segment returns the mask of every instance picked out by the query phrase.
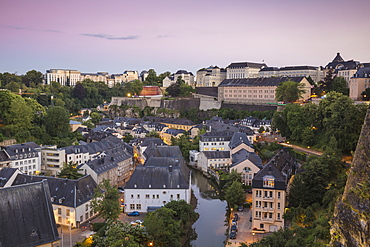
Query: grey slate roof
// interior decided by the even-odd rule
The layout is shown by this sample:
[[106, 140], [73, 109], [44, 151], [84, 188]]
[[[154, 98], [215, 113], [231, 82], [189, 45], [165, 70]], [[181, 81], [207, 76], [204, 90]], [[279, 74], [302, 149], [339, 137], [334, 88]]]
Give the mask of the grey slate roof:
[[255, 175], [252, 181], [252, 188], [264, 188], [263, 185], [263, 180], [264, 176], [269, 175], [273, 176], [275, 178], [274, 183], [274, 188], [267, 188], [270, 189], [285, 190], [286, 188], [286, 180], [284, 176], [282, 174], [277, 168], [274, 164], [269, 162]]
[[358, 69], [356, 73], [352, 76], [355, 78], [370, 78], [370, 67], [364, 67], [359, 69]]
[[280, 71], [299, 70], [315, 70], [318, 68], [313, 66], [309, 66], [303, 65], [305, 66], [290, 66], [282, 67], [279, 69]]
[[177, 146], [157, 146], [152, 143], [151, 143], [144, 152], [143, 154], [147, 159], [151, 157], [168, 157], [183, 158], [180, 148]]
[[228, 151], [203, 151], [204, 155], [208, 158], [206, 159], [215, 159], [226, 158], [230, 158], [230, 152]]
[[210, 131], [212, 132], [207, 132], [201, 135], [200, 136], [200, 140], [203, 141], [222, 141], [220, 140], [226, 141], [230, 141], [234, 133], [235, 132], [229, 131], [216, 132]]
[[165, 189], [185, 189], [189, 188], [189, 178], [190, 172], [186, 165], [183, 163], [183, 159], [176, 158], [170, 157], [150, 157], [146, 162], [144, 166], [137, 166], [129, 181], [128, 181], [124, 189]]
[[341, 56], [339, 52], [338, 52], [336, 56], [332, 61], [332, 63], [344, 62], [344, 60]]
[[58, 233], [52, 207], [48, 185], [46, 181], [41, 181], [36, 183], [10, 187], [0, 189], [0, 242], [0, 246], [7, 247], [15, 246], [19, 247], [36, 246], [56, 241], [60, 239]]
[[251, 153], [244, 149], [239, 150], [239, 151], [232, 155], [232, 165], [229, 166], [231, 167], [235, 166], [246, 160], [249, 160], [255, 165], [261, 169], [262, 167], [262, 160], [256, 153], [252, 152]]
[[251, 146], [251, 144], [246, 134], [244, 133], [239, 132], [235, 132], [230, 141], [229, 146], [232, 150], [243, 143], [249, 146]]
[[7, 153], [10, 157], [8, 158], [11, 160], [20, 159], [21, 155], [24, 159], [26, 154], [29, 157], [38, 157], [38, 153], [40, 150], [40, 146], [34, 142], [26, 142], [28, 143], [9, 145], [11, 146], [2, 146], [1, 149]]
[[12, 168], [6, 167], [1, 170], [0, 171], [0, 187], [4, 187], [4, 186], [7, 182], [17, 170], [17, 168]]
[[264, 63], [245, 62], [234, 62], [236, 63], [232, 63], [226, 68], [243, 68], [247, 67], [254, 68], [259, 68], [266, 67], [268, 66]]
[[50, 195], [52, 199], [52, 203], [58, 205], [63, 205], [69, 207], [77, 207], [82, 204], [92, 199], [94, 194], [94, 190], [97, 186], [96, 182], [93, 179], [90, 175], [85, 176], [77, 180], [57, 178], [53, 177], [38, 176], [34, 176], [22, 174], [18, 174], [12, 185], [18, 185], [38, 182], [46, 179], [50, 190]]
[[149, 145], [150, 143], [154, 143], [156, 145], [167, 145], [159, 138], [147, 137], [149, 138], [145, 138], [145, 140], [139, 145], [142, 147], [150, 146]]
[[272, 77], [270, 78], [253, 78], [233, 79], [226, 79], [221, 82], [219, 86], [219, 87], [244, 86], [279, 86], [280, 83], [290, 80], [291, 81], [297, 82], [301, 82], [305, 77]]

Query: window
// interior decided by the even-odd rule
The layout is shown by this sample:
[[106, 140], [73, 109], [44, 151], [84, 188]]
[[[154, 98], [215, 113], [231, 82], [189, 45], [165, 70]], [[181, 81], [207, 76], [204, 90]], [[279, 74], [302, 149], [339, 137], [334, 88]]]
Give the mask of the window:
[[280, 213], [277, 213], [277, 219], [280, 220]]
[[278, 198], [279, 200], [281, 196], [281, 192], [278, 192]]
[[87, 220], [89, 218], [88, 213], [87, 211], [85, 214], [85, 219]]
[[134, 195], [132, 193], [131, 198], [132, 199], [134, 199]]
[[277, 204], [277, 209], [280, 209], [280, 203]]
[[137, 194], [137, 199], [140, 199], [140, 194]]
[[180, 198], [180, 194], [177, 194], [177, 198], [179, 201]]
[[61, 213], [61, 208], [59, 208], [57, 209], [59, 216]]
[[130, 204], [130, 210], [134, 210], [135, 208], [135, 204]]
[[85, 209], [85, 211], [88, 211], [89, 207], [89, 204], [86, 204]]
[[269, 217], [271, 220], [272, 217], [272, 213], [269, 213]]
[[80, 222], [84, 221], [83, 220], [83, 215], [81, 215], [80, 218]]
[[141, 204], [136, 204], [136, 208], [137, 210], [141, 210]]
[[157, 193], [156, 198], [159, 199], [159, 194], [158, 195]]
[[62, 223], [62, 217], [58, 217], [58, 222]]
[[264, 228], [264, 224], [260, 224], [260, 229], [263, 229]]
[[146, 199], [149, 199], [150, 197], [149, 193], [148, 195], [147, 193], [145, 196]]
[[268, 187], [273, 188], [274, 186], [274, 182], [275, 178], [274, 177], [270, 175], [267, 175], [263, 177], [263, 187]]
[[66, 209], [66, 216], [70, 216], [70, 210], [68, 209]]
[[273, 197], [273, 193], [274, 192], [270, 191], [269, 196], [271, 199]]
[[173, 199], [173, 195], [171, 193], [170, 198], [172, 201]]
[[155, 195], [153, 193], [152, 198], [153, 199], [155, 199]]

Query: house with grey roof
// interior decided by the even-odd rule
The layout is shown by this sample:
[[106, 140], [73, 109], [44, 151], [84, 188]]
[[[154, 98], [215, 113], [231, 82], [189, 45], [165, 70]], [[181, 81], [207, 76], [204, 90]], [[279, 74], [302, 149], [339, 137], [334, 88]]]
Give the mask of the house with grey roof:
[[350, 94], [349, 92], [349, 97], [354, 100], [363, 100], [363, 99], [368, 101], [370, 97], [370, 95], [363, 96], [362, 94], [368, 87], [369, 89], [370, 77], [370, 64], [364, 64], [368, 66], [367, 67], [359, 68], [352, 78], [350, 78], [349, 84]]
[[268, 66], [264, 63], [246, 62], [235, 62], [233, 63], [232, 63], [226, 67], [226, 79], [235, 79], [250, 78], [254, 78], [258, 76], [258, 72], [263, 68]]
[[51, 247], [60, 246], [60, 239], [53, 212], [50, 193], [50, 189], [46, 180], [42, 180], [29, 184], [25, 184], [4, 188], [0, 188], [0, 223], [1, 227], [0, 232], [0, 246], [34, 246]]
[[11, 186], [14, 181], [14, 180], [18, 174], [23, 174], [16, 168], [12, 168], [6, 167], [1, 170], [0, 171], [0, 188], [4, 187], [8, 187]]
[[176, 83], [177, 80], [180, 76], [183, 81], [184, 79], [185, 84], [186, 84], [190, 86], [194, 86], [195, 82], [195, 78], [192, 72], [189, 72], [185, 70], [178, 70], [177, 72], [163, 79], [162, 84], [163, 82], [163, 87], [169, 87], [171, 84]]
[[130, 212], [134, 211], [143, 212], [148, 212], [164, 206], [167, 203], [173, 200], [184, 200], [190, 204], [191, 192], [190, 172], [188, 168], [184, 163], [183, 158], [171, 157], [156, 157], [152, 156], [146, 161], [144, 165], [137, 166], [129, 181], [127, 183], [125, 187], [124, 202], [125, 200], [125, 212]]
[[211, 132], [207, 132], [201, 135], [200, 134], [199, 145], [199, 151], [230, 151], [229, 144], [234, 134], [234, 132], [230, 131], [222, 131], [218, 132], [212, 131]]
[[249, 152], [254, 152], [254, 149], [250, 141], [249, 136], [248, 137], [246, 133], [239, 132], [235, 132], [232, 137], [229, 143], [229, 147], [232, 154], [235, 153], [240, 150], [243, 149], [247, 150]]
[[262, 167], [262, 159], [254, 152], [250, 152], [244, 149], [239, 149], [239, 150], [233, 153], [231, 158], [232, 162], [232, 163], [229, 168], [230, 168], [230, 172], [234, 170], [239, 173], [241, 174], [243, 184], [251, 186], [252, 185], [252, 181], [255, 175]]
[[78, 227], [83, 223], [91, 219], [96, 215], [93, 211], [90, 206], [91, 201], [94, 195], [94, 189], [98, 186], [90, 175], [85, 176], [77, 180], [68, 179], [52, 177], [38, 176], [34, 176], [23, 174], [17, 174], [11, 186], [12, 187], [27, 184], [31, 184], [46, 180], [49, 188], [48, 199], [51, 200], [52, 206], [52, 212], [54, 212], [54, 217], [57, 224], [74, 227]]
[[231, 163], [231, 156], [230, 151], [203, 151], [198, 154], [197, 168], [204, 172], [207, 172], [209, 168], [215, 169], [219, 169], [228, 170]]
[[263, 167], [254, 177], [252, 181], [252, 200], [254, 204], [254, 208], [252, 216], [252, 229], [256, 228], [261, 229], [267, 232], [272, 232], [284, 227], [284, 221], [283, 216], [286, 203], [286, 196], [290, 178], [294, 175], [299, 167], [299, 165], [293, 157], [289, 153], [287, 149], [283, 148], [268, 162]]
[[37, 174], [41, 172], [41, 155], [40, 146], [34, 142], [26, 142], [28, 143], [16, 144], [8, 146], [0, 146], [0, 161], [4, 167], [17, 168], [22, 172], [29, 174]]

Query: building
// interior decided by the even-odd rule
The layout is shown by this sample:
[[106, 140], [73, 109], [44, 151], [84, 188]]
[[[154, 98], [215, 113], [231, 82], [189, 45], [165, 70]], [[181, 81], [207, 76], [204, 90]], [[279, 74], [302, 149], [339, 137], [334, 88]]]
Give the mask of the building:
[[42, 172], [47, 173], [51, 175], [56, 176], [60, 171], [63, 167], [63, 165], [65, 161], [65, 149], [59, 148], [58, 149], [56, 145], [52, 146], [46, 146], [41, 148], [41, 158], [42, 156], [41, 163], [41, 168]]
[[185, 119], [166, 118], [160, 117], [156, 117], [146, 116], [145, 119], [147, 119], [151, 121], [166, 125], [168, 128], [173, 129], [181, 129], [187, 131], [188, 131], [193, 127], [197, 125], [193, 122], [193, 121]]
[[165, 88], [169, 87], [172, 83], [176, 83], [177, 80], [180, 76], [183, 81], [184, 79], [185, 84], [186, 84], [190, 86], [195, 86], [195, 79], [193, 74], [192, 73], [185, 70], [178, 70], [176, 73], [163, 79], [163, 87]]
[[163, 141], [164, 143], [168, 145], [172, 145], [172, 138], [180, 138], [185, 132], [185, 130], [179, 129], [173, 129], [167, 128], [165, 131], [160, 133], [160, 137]]
[[104, 82], [102, 83], [107, 84], [108, 82], [109, 74], [106, 72], [98, 72], [96, 73], [81, 73], [80, 80], [83, 81], [87, 79], [92, 81], [95, 82]]
[[234, 62], [236, 63], [231, 63], [226, 69], [226, 79], [237, 79], [250, 78], [254, 78], [258, 77], [259, 71], [263, 68], [268, 66], [264, 63], [244, 62]]
[[81, 81], [81, 72], [76, 70], [66, 69], [51, 69], [46, 71], [45, 78], [45, 84], [50, 85], [52, 81], [58, 82], [60, 85], [65, 86], [74, 86], [78, 83], [77, 82]]
[[217, 87], [225, 78], [226, 80], [226, 70], [217, 66], [211, 66], [207, 68], [203, 68], [197, 71], [196, 80], [196, 86], [199, 87]]
[[[368, 67], [364, 67], [357, 70], [357, 71], [350, 80], [349, 83], [349, 88], [350, 92], [349, 97], [354, 100], [361, 100], [363, 99], [362, 92], [363, 92], [368, 88], [370, 88], [370, 66]], [[370, 99], [370, 95], [366, 95], [365, 100], [369, 101]]]
[[266, 232], [274, 232], [281, 228], [284, 228], [284, 221], [283, 217], [286, 201], [287, 190], [290, 179], [296, 172], [299, 166], [293, 157], [283, 148], [268, 162], [263, 167], [254, 177], [252, 181], [252, 199], [253, 203], [252, 222], [252, 229], [258, 229], [263, 230]]
[[[52, 211], [54, 214], [55, 222], [61, 225], [74, 227], [78, 227], [83, 223], [91, 219], [96, 215], [93, 211], [90, 206], [91, 201], [94, 195], [94, 190], [97, 186], [97, 185], [91, 176], [87, 175], [77, 180], [40, 176], [34, 176], [22, 174], [17, 174], [10, 188], [26, 184], [31, 184], [47, 180], [48, 188], [49, 188], [48, 195], [48, 199], [51, 200], [52, 206]], [[28, 203], [24, 204], [28, 206]]]
[[49, 186], [46, 180], [35, 182], [36, 183], [14, 186], [0, 189], [0, 223], [1, 227], [0, 234], [0, 246], [32, 246], [53, 247], [57, 247], [61, 246], [56, 222], [54, 218]]
[[330, 62], [325, 66], [324, 72], [324, 76], [326, 76], [331, 69], [333, 76], [342, 77], [346, 80], [348, 86], [350, 80], [357, 71], [360, 68], [364, 66], [360, 63], [360, 62], [352, 60], [344, 61], [345, 60], [341, 57], [340, 53], [337, 53], [336, 57]]
[[207, 172], [209, 168], [215, 169], [219, 169], [228, 170], [231, 163], [231, 160], [230, 151], [203, 151], [199, 153], [197, 163], [197, 168], [204, 172]]
[[22, 172], [28, 174], [39, 174], [41, 171], [41, 149], [39, 145], [34, 142], [26, 142], [28, 143], [9, 145], [11, 146], [4, 146], [0, 147], [1, 163], [3, 167], [18, 168]]
[[137, 80], [139, 80], [139, 76], [137, 71], [131, 71], [127, 70], [123, 72], [123, 82], [131, 82]]
[[125, 186], [125, 192], [124, 196], [125, 206], [125, 212], [130, 212], [134, 211], [143, 212], [148, 212], [153, 211], [158, 208], [162, 207], [167, 203], [173, 200], [184, 200], [188, 203], [190, 203], [191, 193], [190, 172], [182, 158], [168, 157], [151, 157], [143, 164], [145, 165], [137, 166], [132, 176]]
[[279, 68], [273, 67], [268, 67], [262, 68], [259, 72], [259, 77], [265, 78], [274, 77], [309, 77], [316, 83], [322, 80], [324, 76], [324, 72], [322, 71], [321, 67], [307, 66], [289, 66], [285, 67], [281, 67]]
[[243, 184], [250, 186], [252, 186], [252, 181], [254, 177], [259, 171], [262, 167], [262, 161], [260, 157], [254, 152], [248, 152], [248, 151], [244, 149], [240, 149], [240, 150], [233, 153], [232, 156], [232, 164], [230, 164], [230, 172], [234, 170], [239, 173], [241, 174]]
[[235, 103], [258, 104], [277, 103], [277, 100], [275, 98], [275, 91], [278, 86], [283, 82], [288, 81], [292, 81], [304, 84], [303, 88], [306, 92], [302, 94], [302, 99], [305, 100], [309, 99], [311, 95], [311, 85], [305, 77], [272, 77], [270, 78], [258, 78], [236, 79], [226, 79], [219, 85], [218, 96], [218, 100], [228, 103]]
[[207, 132], [201, 135], [200, 134], [199, 147], [199, 151], [230, 151], [229, 143], [232, 138], [234, 134], [234, 132], [228, 131], [225, 131], [221, 132]]

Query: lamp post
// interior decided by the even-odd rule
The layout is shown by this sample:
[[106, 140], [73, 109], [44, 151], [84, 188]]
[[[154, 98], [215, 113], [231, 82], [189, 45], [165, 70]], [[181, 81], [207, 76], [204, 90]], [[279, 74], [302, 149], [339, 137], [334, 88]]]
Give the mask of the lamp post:
[[252, 233], [253, 237], [253, 241], [254, 243], [254, 238], [255, 234], [254, 232]]

